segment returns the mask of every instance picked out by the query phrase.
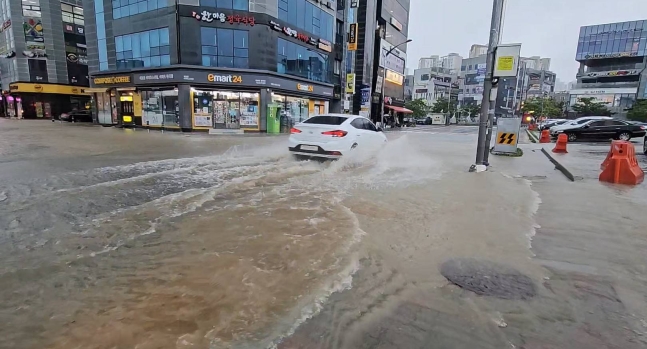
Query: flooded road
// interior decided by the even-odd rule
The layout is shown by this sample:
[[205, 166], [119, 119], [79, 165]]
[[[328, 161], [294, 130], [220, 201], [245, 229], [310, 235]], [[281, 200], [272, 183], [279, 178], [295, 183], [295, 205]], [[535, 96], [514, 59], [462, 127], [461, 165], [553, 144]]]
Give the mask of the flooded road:
[[[534, 168], [537, 158], [495, 160], [492, 172], [476, 175], [465, 172], [473, 156], [474, 129], [423, 129], [389, 134], [390, 142], [380, 153], [360, 153], [337, 162], [294, 161], [285, 150], [285, 137], [214, 137], [0, 120], [0, 324], [0, 348], [423, 348], [434, 342], [438, 347], [525, 348], [556, 348], [567, 341], [555, 342], [549, 334], [556, 324], [573, 326], [568, 336], [581, 332], [581, 311], [592, 311], [601, 337], [614, 332], [621, 348], [640, 347], [640, 311], [630, 323], [617, 305], [588, 301], [584, 310], [569, 301], [580, 297], [547, 285], [557, 272], [536, 261], [542, 247], [557, 260], [553, 247], [558, 241], [534, 247], [538, 210], [543, 200], [537, 186], [555, 192], [551, 171]], [[502, 269], [509, 267], [532, 280], [538, 294], [531, 299], [500, 299], [476, 296], [449, 283], [440, 271], [443, 262], [465, 257]], [[645, 261], [638, 251], [645, 238], [640, 235], [634, 243], [622, 242], [626, 266]], [[639, 287], [643, 287], [644, 270], [630, 269], [640, 280], [622, 289], [641, 307]], [[583, 277], [580, 285], [597, 294], [602, 293]], [[588, 348], [598, 348], [603, 341], [590, 341]], [[609, 319], [600, 308], [619, 317]], [[596, 321], [611, 321], [607, 329]]]

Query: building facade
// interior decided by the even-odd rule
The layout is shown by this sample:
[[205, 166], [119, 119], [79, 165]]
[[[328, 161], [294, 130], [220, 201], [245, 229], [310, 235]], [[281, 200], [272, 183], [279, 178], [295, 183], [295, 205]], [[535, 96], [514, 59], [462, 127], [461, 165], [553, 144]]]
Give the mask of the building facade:
[[413, 99], [424, 99], [428, 106], [432, 106], [440, 98], [450, 99], [454, 101], [458, 101], [459, 89], [458, 76], [452, 73], [449, 69], [441, 68], [423, 68], [414, 70], [413, 81]]
[[419, 70], [420, 69], [427, 68], [442, 67], [442, 61], [441, 61], [439, 56], [437, 55], [432, 55], [434, 56], [420, 58], [418, 65]]
[[90, 96], [83, 89], [88, 86], [88, 65], [85, 29], [86, 23], [81, 2], [76, 0], [1, 0], [0, 7], [2, 24], [0, 28], [0, 76], [2, 87], [2, 103], [0, 103], [0, 115], [8, 117], [27, 118], [47, 118], [58, 117], [61, 113], [89, 108]]
[[293, 0], [262, 1], [258, 0], [113, 0], [85, 0], [89, 56], [90, 83], [96, 96], [96, 111], [99, 122], [105, 124], [138, 125], [215, 132], [288, 132], [292, 125], [316, 114], [328, 112], [340, 112], [342, 108], [342, 66], [346, 27], [344, 2]]
[[441, 67], [450, 70], [453, 74], [457, 74], [461, 67], [463, 58], [459, 54], [455, 53], [450, 53], [446, 56], [441, 57]]
[[604, 103], [617, 117], [624, 117], [627, 109], [631, 107], [638, 98], [647, 98], [647, 70], [647, 20], [634, 21], [587, 26], [580, 28], [576, 57], [580, 65], [577, 75], [577, 84], [570, 92], [570, 106], [574, 105], [581, 97], [591, 97], [595, 100]]
[[[460, 105], [477, 105], [481, 104], [483, 93], [483, 89], [486, 71], [486, 54], [482, 54], [482, 55], [465, 59], [462, 60], [460, 71], [459, 102]], [[473, 45], [472, 50], [477, 45]], [[469, 55], [473, 55], [471, 50]]]
[[408, 32], [409, 8], [409, 0], [378, 0], [376, 1], [350, 1], [352, 7], [357, 7], [357, 37], [356, 41], [350, 39], [355, 33], [354, 29], [349, 32], [349, 47], [356, 51], [355, 56], [355, 66], [356, 88], [360, 91], [355, 93], [353, 103], [353, 113], [369, 117], [376, 122], [381, 121], [383, 114], [404, 109], [404, 86]]
[[469, 58], [476, 58], [483, 55], [487, 54], [488, 47], [487, 45], [473, 44], [470, 49], [469, 54]]

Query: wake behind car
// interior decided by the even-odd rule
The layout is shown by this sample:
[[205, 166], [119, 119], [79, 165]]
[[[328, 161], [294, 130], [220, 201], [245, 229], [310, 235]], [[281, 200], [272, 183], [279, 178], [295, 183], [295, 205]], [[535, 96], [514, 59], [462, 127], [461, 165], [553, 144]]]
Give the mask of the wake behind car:
[[293, 154], [300, 157], [307, 157], [337, 159], [356, 148], [376, 148], [384, 144], [388, 140], [381, 129], [376, 127], [370, 120], [364, 117], [344, 114], [327, 114], [312, 117], [294, 126], [291, 130], [291, 134], [288, 141], [289, 145], [289, 151]]
[[595, 119], [589, 120], [581, 124], [577, 124], [567, 128], [558, 130], [556, 134], [565, 133], [568, 137], [568, 141], [571, 142], [578, 140], [605, 140], [612, 139], [629, 141], [632, 138], [645, 136], [647, 126], [636, 125], [622, 120], [614, 119]]

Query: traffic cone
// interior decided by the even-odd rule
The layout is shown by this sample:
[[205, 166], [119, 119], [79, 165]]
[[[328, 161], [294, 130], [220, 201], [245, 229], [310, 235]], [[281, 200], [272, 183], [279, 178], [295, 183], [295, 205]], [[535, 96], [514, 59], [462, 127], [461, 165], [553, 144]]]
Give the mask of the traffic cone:
[[600, 181], [619, 184], [634, 185], [641, 183], [644, 179], [644, 172], [638, 164], [635, 155], [635, 149], [632, 143], [625, 141], [616, 141], [612, 143], [610, 152], [611, 157], [605, 160], [606, 164], [602, 163], [604, 167], [599, 177]]
[[554, 153], [568, 153], [567, 150], [567, 142], [568, 138], [567, 135], [562, 133], [558, 137], [556, 144], [553, 150], [551, 151]]
[[544, 130], [541, 132], [541, 136], [539, 142], [542, 143], [550, 143], [551, 141], [550, 135], [550, 131], [548, 130]]

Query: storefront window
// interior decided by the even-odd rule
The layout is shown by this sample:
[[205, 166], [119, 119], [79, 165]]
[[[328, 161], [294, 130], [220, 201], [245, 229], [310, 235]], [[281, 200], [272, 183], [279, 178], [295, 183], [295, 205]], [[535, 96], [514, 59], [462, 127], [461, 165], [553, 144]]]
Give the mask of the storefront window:
[[260, 95], [259, 93], [224, 91], [196, 91], [194, 93], [193, 103], [194, 109], [194, 126], [199, 127], [211, 127], [221, 129], [236, 129], [240, 128], [251, 129], [258, 129], [260, 113], [259, 107]]
[[142, 102], [142, 124], [150, 126], [179, 126], [178, 94], [178, 90], [172, 89], [173, 90], [153, 91], [140, 91]]

